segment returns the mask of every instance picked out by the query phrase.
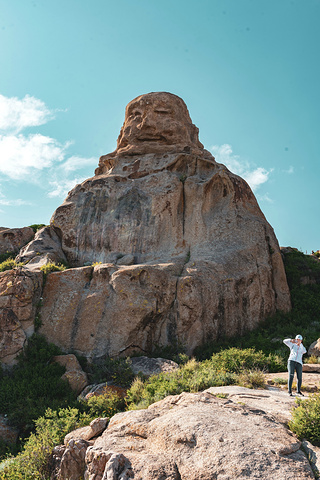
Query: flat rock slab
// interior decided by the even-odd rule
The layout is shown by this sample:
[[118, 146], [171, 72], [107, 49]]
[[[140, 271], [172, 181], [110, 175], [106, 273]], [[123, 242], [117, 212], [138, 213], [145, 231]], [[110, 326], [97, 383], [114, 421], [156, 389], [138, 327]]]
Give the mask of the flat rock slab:
[[[301, 447], [301, 442], [290, 432], [286, 426], [265, 410], [266, 398], [271, 398], [277, 406], [277, 399], [289, 408], [290, 404], [281, 392], [256, 391], [252, 396], [252, 390], [235, 387], [222, 387], [195, 394], [187, 393], [168, 397], [152, 405], [148, 409], [119, 413], [112, 418], [108, 427], [95, 443], [87, 449], [85, 461], [85, 479], [90, 480], [101, 478], [134, 478], [138, 480], [158, 480], [162, 479], [201, 480], [253, 479], [292, 480], [297, 478], [304, 480], [315, 478], [307, 458]], [[215, 395], [224, 391], [228, 394], [228, 398], [220, 398]], [[248, 405], [252, 400], [253, 406]]]
[[253, 389], [237, 386], [225, 386], [221, 387], [211, 387], [205, 391], [213, 395], [225, 397], [235, 403], [245, 405], [251, 408], [256, 409], [263, 414], [271, 415], [281, 422], [287, 423], [291, 418], [291, 411], [295, 403], [295, 396], [290, 397], [287, 392], [274, 387], [268, 387], [268, 389]]

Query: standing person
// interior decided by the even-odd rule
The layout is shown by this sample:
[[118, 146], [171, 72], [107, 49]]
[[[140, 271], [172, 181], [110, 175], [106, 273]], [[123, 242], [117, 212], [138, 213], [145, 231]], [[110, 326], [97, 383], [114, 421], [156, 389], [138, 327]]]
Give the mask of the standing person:
[[294, 376], [294, 372], [296, 371], [297, 377], [297, 393], [303, 396], [301, 391], [302, 377], [302, 357], [305, 352], [306, 354], [306, 349], [302, 343], [303, 337], [300, 335], [296, 335], [295, 339], [284, 339], [283, 341], [290, 349], [290, 353], [288, 361], [288, 371], [289, 375], [288, 380], [288, 392], [291, 397], [292, 395], [292, 384]]

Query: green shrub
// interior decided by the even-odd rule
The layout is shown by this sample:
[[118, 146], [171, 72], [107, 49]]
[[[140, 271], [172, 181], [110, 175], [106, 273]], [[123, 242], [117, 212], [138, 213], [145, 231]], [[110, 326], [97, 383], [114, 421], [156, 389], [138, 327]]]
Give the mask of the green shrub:
[[66, 270], [67, 267], [65, 265], [61, 264], [55, 264], [54, 262], [50, 262], [45, 265], [41, 266], [40, 269], [44, 274], [46, 277], [49, 273], [57, 271], [62, 271]]
[[114, 359], [110, 357], [107, 357], [97, 363], [93, 363], [87, 367], [87, 373], [89, 374], [90, 382], [95, 383], [100, 383], [108, 381], [120, 386], [126, 387], [130, 386], [134, 378], [134, 375], [131, 368], [130, 358], [120, 358]]
[[88, 424], [90, 420], [86, 414], [81, 414], [78, 409], [69, 407], [55, 411], [47, 409], [44, 416], [38, 418], [35, 422], [35, 433], [31, 434], [24, 446], [22, 452], [13, 459], [9, 460], [7, 465], [0, 472], [0, 480], [41, 480], [49, 478], [48, 463], [53, 447], [63, 442], [63, 439], [66, 434], [75, 429]]
[[33, 229], [34, 233], [35, 233], [40, 229], [46, 226], [45, 224], [35, 224], [28, 226]]
[[255, 369], [251, 370], [245, 370], [238, 375], [237, 380], [237, 384], [244, 387], [251, 388], [265, 388], [265, 379], [264, 374], [261, 370]]
[[258, 352], [253, 349], [245, 349], [229, 348], [229, 349], [213, 354], [209, 360], [198, 362], [194, 359], [183, 365], [180, 365], [178, 369], [171, 372], [152, 376], [148, 380], [135, 379], [127, 394], [127, 403], [129, 409], [144, 408], [152, 403], [170, 395], [178, 394], [184, 391], [189, 392], [195, 392], [203, 390], [212, 386], [218, 386], [234, 384], [238, 384], [247, 386], [254, 388], [264, 387], [264, 378], [263, 371], [266, 371], [277, 363], [277, 359], [273, 356], [267, 355], [262, 352]]
[[289, 423], [289, 428], [301, 439], [305, 438], [315, 445], [320, 445], [320, 394], [314, 393], [304, 400], [300, 399], [296, 399], [297, 407], [292, 410], [292, 419]]
[[108, 392], [104, 394], [97, 396], [93, 396], [86, 401], [85, 412], [93, 419], [99, 417], [108, 417], [110, 418], [117, 413], [125, 410], [126, 404], [123, 396], [121, 396], [117, 393], [113, 392]]
[[17, 365], [10, 371], [3, 374], [0, 379], [0, 413], [8, 415], [9, 421], [20, 429], [23, 435], [28, 434], [34, 425], [34, 420], [43, 415], [48, 407], [56, 409], [70, 405], [74, 405], [76, 401], [76, 396], [71, 390], [67, 382], [63, 381], [61, 377], [66, 369], [56, 363], [51, 362], [53, 356], [61, 353], [60, 349], [52, 344], [48, 344], [43, 337], [35, 334], [30, 339], [25, 351], [19, 356]]
[[276, 385], [286, 385], [288, 382], [288, 380], [280, 377], [277, 377], [273, 379], [273, 383]]
[[17, 267], [19, 267], [23, 265], [23, 263], [16, 263], [14, 259], [13, 258], [9, 258], [1, 263], [0, 264], [0, 272], [6, 271], [7, 270], [11, 270]]
[[8, 456], [15, 455], [17, 454], [19, 450], [17, 445], [15, 444], [7, 443], [1, 439], [0, 440], [0, 463], [1, 461], [1, 460], [8, 457]]
[[8, 252], [0, 254], [0, 264], [6, 260], [10, 259], [14, 259], [15, 258], [17, 254], [13, 252]]

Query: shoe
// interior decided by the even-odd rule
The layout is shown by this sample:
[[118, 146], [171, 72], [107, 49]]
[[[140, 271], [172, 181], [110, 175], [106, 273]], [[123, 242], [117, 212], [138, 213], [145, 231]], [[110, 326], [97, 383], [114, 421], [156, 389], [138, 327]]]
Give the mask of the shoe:
[[289, 396], [293, 396], [292, 392], [288, 392]]
[[297, 394], [303, 396], [305, 395], [300, 391], [298, 391]]

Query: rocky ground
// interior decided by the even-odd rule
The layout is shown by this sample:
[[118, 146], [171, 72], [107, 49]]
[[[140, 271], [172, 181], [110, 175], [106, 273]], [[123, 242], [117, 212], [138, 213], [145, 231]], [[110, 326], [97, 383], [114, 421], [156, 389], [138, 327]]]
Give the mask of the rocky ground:
[[[79, 479], [83, 475], [86, 480], [97, 480], [101, 478], [155, 480], [165, 479], [180, 480], [203, 480], [252, 479], [289, 480], [297, 478], [304, 480], [318, 478], [320, 450], [306, 442], [301, 442], [287, 427], [291, 409], [295, 404], [295, 399], [279, 388], [269, 386], [265, 389], [251, 389], [235, 386], [211, 387], [203, 392], [182, 394], [168, 397], [152, 405], [147, 409], [119, 413], [112, 418], [107, 428], [98, 437], [85, 439], [80, 429], [70, 434], [64, 446], [56, 447], [54, 457], [55, 470], [51, 480]], [[313, 383], [318, 383], [318, 374], [308, 374], [314, 376]]]

